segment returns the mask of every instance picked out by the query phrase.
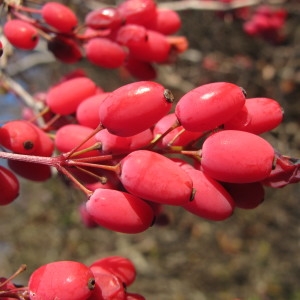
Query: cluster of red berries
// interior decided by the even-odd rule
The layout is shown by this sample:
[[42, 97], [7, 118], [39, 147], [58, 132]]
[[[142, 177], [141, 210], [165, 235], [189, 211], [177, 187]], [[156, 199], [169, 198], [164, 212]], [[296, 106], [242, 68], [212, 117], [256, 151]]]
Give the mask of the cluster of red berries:
[[75, 63], [84, 57], [94, 64], [104, 68], [118, 68], [123, 66], [135, 77], [142, 80], [152, 80], [156, 75], [154, 63], [171, 63], [177, 53], [185, 51], [187, 47], [187, 40], [183, 37], [170, 36], [179, 30], [181, 23], [179, 15], [174, 11], [167, 9], [159, 9], [154, 0], [127, 0], [114, 7], [99, 8], [88, 13], [82, 25], [75, 14], [69, 7], [57, 2], [48, 2], [39, 9], [35, 9], [9, 3], [9, 10], [11, 17], [5, 24], [3, 30], [6, 37], [13, 46], [30, 51], [36, 47], [41, 36], [46, 38], [49, 50], [54, 54], [56, 58], [66, 63]]
[[145, 299], [142, 295], [135, 293], [128, 292], [127, 288], [133, 283], [136, 277], [136, 269], [132, 261], [124, 257], [118, 256], [110, 256], [95, 261], [89, 266], [77, 261], [58, 261], [45, 264], [34, 271], [30, 276], [28, 286], [21, 286], [15, 285], [12, 281], [18, 274], [26, 269], [25, 265], [21, 266], [19, 270], [9, 278], [0, 277], [0, 300], [7, 300], [19, 299], [26, 300], [52, 300], [54, 299], [67, 300], [141, 300]]
[[[268, 142], [258, 135], [276, 127], [282, 122], [283, 112], [277, 101], [267, 98], [247, 98], [244, 90], [235, 84], [224, 82], [217, 82], [203, 85], [193, 89], [180, 98], [171, 114], [175, 99], [170, 91], [158, 83], [151, 81], [143, 81], [127, 84], [111, 92], [105, 92], [87, 77], [76, 77], [62, 81], [49, 89], [44, 95], [44, 119], [49, 121], [42, 127], [28, 120], [16, 120], [5, 123], [0, 129], [0, 145], [7, 152], [0, 152], [0, 157], [7, 158], [10, 170], [5, 168], [1, 169], [3, 192], [1, 203], [6, 204], [14, 200], [18, 192], [18, 180], [12, 172], [31, 180], [45, 180], [51, 177], [51, 166], [55, 168], [67, 177], [88, 196], [88, 201], [79, 208], [85, 224], [90, 227], [100, 225], [111, 230], [126, 233], [136, 233], [144, 231], [163, 215], [165, 206], [179, 206], [200, 217], [211, 220], [223, 220], [231, 216], [236, 207], [248, 209], [257, 207], [264, 200], [264, 185], [273, 186], [282, 186], [299, 180], [294, 171], [299, 167], [290, 160], [279, 155]], [[52, 156], [54, 151], [59, 152], [58, 156]]]
[[260, 5], [262, 6], [257, 7], [249, 21], [245, 22], [243, 27], [245, 32], [249, 35], [252, 36], [260, 37], [270, 42], [276, 43], [280, 43], [284, 40], [284, 36], [283, 29], [287, 16], [287, 12], [284, 8], [277, 9], [273, 9], [269, 6], [265, 5]]

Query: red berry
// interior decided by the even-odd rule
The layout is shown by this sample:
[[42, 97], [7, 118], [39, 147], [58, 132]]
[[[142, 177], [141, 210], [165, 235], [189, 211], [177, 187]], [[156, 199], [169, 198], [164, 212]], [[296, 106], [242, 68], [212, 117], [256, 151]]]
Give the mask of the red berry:
[[205, 84], [194, 89], [184, 95], [179, 101], [176, 106], [175, 113], [182, 126], [186, 129], [192, 131], [200, 131], [211, 130], [223, 124], [228, 121], [244, 106], [245, 100], [245, 94], [241, 88], [231, 83], [223, 82], [217, 82], [215, 83]]
[[115, 38], [116, 42], [117, 42], [122, 45], [127, 47], [128, 49], [132, 49], [137, 48], [142, 44], [146, 42], [147, 42], [148, 37], [146, 28], [142, 26], [133, 24], [129, 24], [122, 26], [117, 32]]
[[126, 293], [125, 288], [121, 280], [116, 276], [112, 274], [106, 273], [95, 273], [94, 275], [96, 284], [92, 294], [88, 299], [89, 300], [123, 300], [127, 299], [125, 297]]
[[89, 199], [86, 204], [87, 211], [92, 217], [95, 222], [100, 225], [111, 230], [124, 233], [139, 233], [144, 231], [152, 225], [154, 218], [154, 214], [152, 208], [144, 201], [138, 197], [125, 192], [114, 190], [100, 188], [95, 190]]
[[261, 98], [250, 98], [246, 100], [244, 109], [239, 112], [230, 120], [224, 124], [224, 129], [230, 129], [241, 130], [249, 132], [256, 134], [261, 134], [265, 132], [269, 131], [277, 127], [281, 122], [283, 118], [283, 110], [277, 101], [269, 98], [259, 97]]
[[117, 68], [123, 65], [125, 58], [127, 54], [123, 48], [117, 43], [106, 38], [93, 38], [87, 42], [85, 46], [86, 58], [91, 62], [96, 65], [100, 67], [107, 68]]
[[2, 166], [0, 166], [0, 188], [1, 192], [0, 199], [0, 205], [6, 205], [10, 203], [16, 199], [18, 197], [19, 193], [19, 188], [20, 188], [18, 179], [17, 178], [11, 171], [6, 168]]
[[0, 129], [0, 144], [4, 147], [16, 153], [23, 154], [34, 154], [40, 146], [39, 135], [36, 130], [33, 126], [29, 121], [21, 120], [16, 120], [14, 121], [10, 121], [4, 124]]
[[4, 33], [9, 42], [14, 46], [21, 49], [27, 50], [31, 50], [35, 48], [36, 47], [39, 40], [38, 32], [34, 26], [24, 21], [15, 19], [14, 20], [10, 20], [5, 23], [3, 30]]
[[93, 274], [88, 267], [81, 263], [73, 261], [57, 261], [41, 266], [32, 273], [29, 279], [28, 285], [30, 300], [51, 300], [55, 299], [66, 300], [86, 300], [90, 297], [95, 286], [95, 279]]
[[156, 5], [155, 1], [151, 0], [126, 0], [124, 1], [118, 5], [117, 9], [126, 23], [127, 24], [136, 24], [140, 25], [147, 26], [148, 23], [151, 23], [156, 16]]
[[110, 93], [100, 93], [86, 99], [82, 102], [81, 102], [77, 108], [76, 113], [76, 118], [79, 124], [88, 127], [95, 129], [100, 123], [99, 109], [101, 104], [104, 100], [109, 94]]
[[48, 24], [56, 29], [61, 32], [66, 33], [73, 31], [77, 25], [77, 18], [73, 11], [71, 9], [64, 5], [60, 3], [56, 2], [48, 2], [44, 5], [43, 5], [41, 13], [43, 18], [47, 24]]
[[79, 44], [73, 39], [66, 37], [60, 36], [56, 36], [49, 40], [48, 43], [48, 50], [52, 52], [55, 57], [65, 63], [73, 63], [77, 62], [82, 59], [83, 55], [82, 56], [82, 51]]
[[214, 133], [207, 138], [203, 144], [202, 151], [201, 165], [203, 169], [203, 171], [213, 178], [224, 182], [241, 183], [246, 183], [260, 181], [268, 177], [271, 171], [275, 154], [272, 146], [267, 141], [260, 137], [251, 133], [234, 130], [225, 130]]
[[159, 119], [170, 111], [172, 104], [174, 98], [170, 91], [165, 89], [163, 86], [155, 82], [147, 81], [142, 81], [125, 85], [112, 92], [102, 103], [99, 110], [101, 123], [107, 128], [110, 133], [121, 136], [132, 136], [149, 128], [156, 123]]
[[233, 200], [229, 193], [225, 189], [222, 185], [201, 171], [190, 168], [186, 168], [185, 170], [193, 181], [193, 186], [196, 190], [193, 200], [182, 206], [190, 212], [198, 216], [209, 220], [220, 221], [229, 218], [233, 213], [235, 205]]
[[149, 24], [149, 29], [160, 32], [161, 33], [165, 35], [170, 35], [175, 33], [180, 29], [181, 25], [181, 21], [180, 17], [177, 12], [174, 11], [170, 9], [159, 9], [159, 7], [156, 11], [156, 17], [153, 21], [153, 23]]
[[113, 7], [103, 7], [105, 8], [100, 8], [92, 11], [88, 13], [85, 19], [85, 24], [89, 27], [96, 30], [102, 30], [109, 29], [111, 30], [116, 29], [121, 26], [121, 25], [123, 21], [121, 15], [117, 9]]
[[122, 137], [111, 134], [106, 128], [95, 135], [96, 140], [101, 143], [101, 150], [102, 154], [118, 154], [127, 153], [144, 147], [150, 145], [153, 138], [152, 130], [148, 129], [135, 135], [127, 137]]
[[[69, 152], [87, 138], [94, 130], [91, 128], [76, 124], [68, 124], [58, 129], [55, 136], [55, 145], [58, 151], [65, 153]], [[96, 141], [94, 137], [92, 137], [81, 146], [78, 150], [84, 149], [94, 145]], [[99, 155], [99, 150], [94, 150], [80, 155], [80, 157], [93, 156]]]
[[130, 55], [134, 57], [135, 59], [148, 62], [166, 63], [168, 60], [171, 53], [171, 45], [168, 40], [166, 36], [158, 32], [151, 30], [147, 30], [147, 39], [138, 43], [133, 46], [129, 47]]
[[70, 79], [59, 84], [51, 88], [48, 92], [46, 98], [46, 102], [49, 107], [54, 113], [64, 115], [75, 113], [78, 106], [83, 101], [87, 98], [92, 96], [96, 93], [97, 87], [95, 83], [90, 79], [86, 77], [80, 77], [78, 78]]
[[[147, 200], [164, 204], [175, 205], [183, 205], [191, 200], [193, 192], [193, 186], [192, 181], [188, 174], [174, 162], [168, 158], [164, 156], [154, 152], [146, 150], [138, 150], [132, 152], [120, 161], [120, 167], [121, 169], [119, 177], [126, 190], [137, 196]], [[158, 176], [160, 174], [163, 176]]]
[[134, 281], [136, 276], [136, 270], [134, 264], [128, 259], [124, 257], [118, 256], [110, 256], [94, 261], [90, 266], [90, 268], [94, 274], [98, 273], [107, 274], [112, 274], [116, 276], [121, 279], [122, 282], [127, 286], [131, 285]]

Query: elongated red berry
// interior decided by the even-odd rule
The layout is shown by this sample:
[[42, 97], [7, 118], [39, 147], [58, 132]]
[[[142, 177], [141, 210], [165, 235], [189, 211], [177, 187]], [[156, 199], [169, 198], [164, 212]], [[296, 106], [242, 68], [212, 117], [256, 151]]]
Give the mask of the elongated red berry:
[[112, 134], [106, 129], [99, 131], [95, 136], [95, 139], [101, 143], [101, 150], [102, 154], [114, 154], [127, 153], [144, 147], [149, 145], [153, 138], [152, 130], [148, 129], [135, 135], [127, 137], [122, 137]]
[[29, 121], [21, 120], [13, 120], [15, 121], [10, 121], [4, 124], [0, 129], [0, 144], [7, 149], [11, 150], [13, 152], [21, 154], [34, 154], [40, 146], [39, 135], [36, 130], [33, 126]]
[[260, 181], [268, 177], [272, 169], [273, 162], [275, 153], [273, 148], [267, 141], [260, 137], [251, 133], [234, 130], [224, 130], [215, 133], [208, 137], [203, 144], [202, 151], [201, 165], [203, 169], [203, 171], [213, 178], [224, 182], [241, 183], [246, 183]]
[[181, 25], [181, 20], [179, 15], [177, 12], [170, 9], [165, 9], [157, 8], [156, 13], [156, 18], [152, 21], [154, 22], [149, 24], [148, 28], [152, 30], [157, 31], [165, 35], [170, 35], [175, 33], [180, 29]]
[[283, 110], [279, 103], [273, 99], [262, 97], [256, 98], [250, 98], [246, 100], [244, 109], [239, 112], [230, 120], [224, 124], [224, 128], [227, 129], [241, 130], [249, 132], [256, 134], [261, 134], [265, 132], [269, 131], [275, 128], [282, 122], [283, 118]]
[[91, 62], [96, 65], [100, 67], [107, 68], [117, 68], [123, 65], [125, 59], [127, 54], [123, 48], [117, 43], [106, 38], [102, 38], [98, 37], [100, 38], [95, 38], [91, 39], [85, 44], [85, 48], [86, 58]]
[[228, 121], [244, 106], [245, 100], [245, 94], [241, 88], [231, 83], [223, 82], [217, 82], [215, 83], [205, 84], [194, 89], [184, 95], [179, 101], [176, 106], [175, 113], [182, 126], [186, 129], [192, 131], [200, 131], [211, 130], [223, 124]]
[[166, 63], [168, 59], [171, 52], [171, 45], [168, 40], [166, 36], [158, 32], [151, 30], [147, 30], [147, 39], [139, 43], [132, 45], [129, 49], [130, 55], [137, 59], [137, 60], [149, 62]]
[[96, 223], [108, 229], [124, 233], [137, 233], [142, 232], [149, 228], [152, 224], [154, 219], [154, 213], [151, 207], [144, 201], [138, 197], [125, 192], [117, 191], [119, 190], [101, 189], [96, 189], [86, 204], [87, 211]]
[[46, 22], [48, 24], [56, 29], [61, 32], [66, 33], [73, 31], [77, 25], [77, 18], [73, 11], [71, 9], [64, 5], [58, 2], [48, 2], [44, 5], [43, 5], [41, 13], [43, 18]]
[[92, 96], [96, 94], [97, 88], [96, 84], [90, 79], [86, 77], [80, 77], [65, 81], [51, 88], [48, 92], [46, 98], [46, 102], [49, 107], [54, 113], [63, 115], [67, 115], [76, 112], [77, 106], [87, 98]]
[[[57, 149], [58, 150], [63, 153], [69, 152], [87, 138], [93, 131], [93, 129], [88, 127], [77, 124], [68, 124], [58, 129], [56, 133], [54, 142]], [[94, 135], [81, 146], [77, 149], [80, 150], [93, 146], [96, 142]], [[79, 155], [82, 157], [99, 155], [99, 150], [93, 150]]]
[[125, 288], [120, 278], [119, 279], [116, 275], [109, 273], [96, 273], [94, 274], [95, 278], [95, 282], [96, 284], [92, 294], [88, 299], [89, 300], [125, 300], [126, 294]]
[[19, 188], [20, 190], [19, 182], [16, 176], [8, 169], [2, 166], [0, 166], [0, 188], [1, 192], [0, 199], [0, 205], [6, 205], [10, 203], [16, 199], [19, 194]]
[[121, 136], [132, 136], [149, 128], [156, 123], [159, 119], [170, 111], [174, 98], [170, 91], [166, 89], [161, 85], [155, 82], [149, 81], [141, 81], [139, 82], [131, 83], [121, 87], [112, 92], [103, 102], [100, 107], [99, 111], [101, 123], [105, 127], [113, 134]]
[[96, 30], [100, 30], [109, 29], [111, 30], [116, 29], [121, 26], [121, 25], [123, 21], [121, 15], [117, 9], [113, 7], [106, 7], [102, 8], [96, 9], [87, 14], [85, 20], [85, 24], [89, 27]]
[[27, 50], [31, 50], [35, 48], [36, 47], [39, 40], [39, 36], [37, 31], [35, 27], [32, 25], [24, 21], [16, 19], [14, 19], [6, 22], [3, 29], [4, 34], [10, 43], [14, 46], [21, 49]]
[[185, 168], [186, 171], [193, 181], [193, 185], [196, 190], [193, 201], [188, 202], [188, 203], [182, 206], [190, 212], [198, 216], [209, 220], [220, 221], [226, 219], [232, 215], [235, 207], [234, 202], [231, 196], [225, 189], [221, 184], [201, 171], [190, 168]]
[[109, 257], [102, 258], [95, 261], [90, 265], [90, 268], [94, 274], [97, 273], [107, 273], [112, 274], [116, 276], [121, 279], [122, 282], [127, 286], [131, 285], [134, 281], [136, 277], [136, 269], [132, 261], [127, 258], [120, 256], [107, 256]]
[[154, 152], [146, 150], [138, 150], [132, 152], [123, 159], [120, 163], [121, 172], [119, 176], [122, 183], [129, 192], [137, 196], [147, 200], [164, 204], [175, 205], [182, 205], [188, 202], [192, 199], [193, 189], [193, 184], [191, 179], [185, 171], [178, 166], [175, 162], [164, 156]]
[[118, 5], [117, 9], [120, 14], [127, 24], [137, 24], [145, 26], [149, 23], [151, 23], [156, 16], [156, 5], [155, 1], [151, 0], [126, 0], [124, 1]]
[[95, 279], [93, 274], [87, 266], [79, 262], [73, 261], [58, 261], [43, 265], [34, 271], [31, 275], [29, 279], [28, 285], [30, 300], [51, 300], [55, 299], [66, 300], [86, 300], [90, 297], [95, 286]]
[[81, 102], [77, 108], [76, 113], [76, 118], [79, 124], [85, 126], [95, 129], [100, 123], [99, 109], [101, 104], [104, 100], [109, 94], [110, 93], [100, 93], [85, 99], [82, 103]]

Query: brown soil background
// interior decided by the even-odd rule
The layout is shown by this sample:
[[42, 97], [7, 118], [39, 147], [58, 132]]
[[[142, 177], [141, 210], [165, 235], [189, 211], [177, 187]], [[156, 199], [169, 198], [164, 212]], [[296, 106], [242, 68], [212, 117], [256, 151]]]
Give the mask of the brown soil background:
[[[112, 232], [101, 228], [87, 229], [80, 222], [77, 207], [85, 198], [81, 193], [65, 185], [57, 176], [45, 183], [31, 183], [22, 181], [22, 194], [15, 203], [0, 210], [0, 276], [8, 276], [23, 263], [28, 264], [28, 270], [16, 279], [17, 283], [26, 284], [31, 272], [40, 265], [56, 260], [77, 260], [88, 264], [96, 259], [110, 255], [123, 255], [133, 260], [138, 272], [136, 282], [127, 290], [141, 293], [149, 300], [232, 300], [238, 298], [245, 300], [300, 300], [300, 232], [299, 183], [278, 190], [266, 189], [267, 194], [264, 203], [253, 211], [237, 210], [231, 218], [222, 222], [210, 222], [191, 215], [178, 208], [171, 207], [167, 209], [171, 222], [165, 227], [154, 226], [142, 234], [126, 235]], [[232, 21], [229, 13], [224, 19], [209, 11], [188, 10], [180, 12], [183, 24], [180, 34], [189, 38], [190, 50], [183, 54], [173, 66], [159, 66], [159, 81], [172, 90], [178, 99], [188, 90], [203, 83], [217, 81], [229, 81], [245, 87], [249, 97], [262, 96], [274, 98], [285, 108], [285, 119], [281, 126], [264, 136], [276, 148], [286, 155], [300, 157], [299, 115], [300, 81], [300, 31], [299, 23], [300, 11], [297, 2], [287, 1], [285, 5], [290, 14], [284, 29], [286, 40], [282, 45], [273, 45], [260, 39], [250, 38], [243, 33], [240, 21]], [[84, 67], [88, 74], [108, 92], [132, 80], [115, 71], [97, 69], [84, 61], [74, 66], [67, 66], [60, 63], [43, 64], [17, 74], [16, 78], [26, 83], [31, 92], [42, 90], [58, 80], [62, 74], [79, 67]], [[87, 11], [89, 2], [68, 1], [79, 12]], [[214, 67], [207, 70], [207, 63], [212, 61]]]

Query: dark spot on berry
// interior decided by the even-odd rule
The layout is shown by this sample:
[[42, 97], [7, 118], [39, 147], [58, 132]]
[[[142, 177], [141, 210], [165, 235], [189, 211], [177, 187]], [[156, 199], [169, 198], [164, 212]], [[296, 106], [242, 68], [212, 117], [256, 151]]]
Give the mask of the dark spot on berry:
[[34, 143], [31, 141], [25, 141], [23, 144], [24, 149], [29, 150], [30, 150], [34, 147]]

